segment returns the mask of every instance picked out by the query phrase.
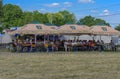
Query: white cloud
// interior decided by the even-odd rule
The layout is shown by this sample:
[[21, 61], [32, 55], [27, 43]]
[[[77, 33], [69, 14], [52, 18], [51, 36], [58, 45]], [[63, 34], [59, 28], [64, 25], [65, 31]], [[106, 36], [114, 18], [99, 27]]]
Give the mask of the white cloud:
[[107, 9], [103, 10], [103, 11], [100, 15], [106, 16], [111, 14], [110, 13], [108, 9]]
[[71, 7], [72, 5], [72, 3], [70, 2], [65, 2], [63, 3], [65, 7]]
[[78, 0], [78, 2], [83, 3], [94, 3], [96, 1], [92, 0]]
[[45, 4], [45, 6], [50, 7], [56, 7], [60, 5], [59, 3], [52, 3], [50, 4]]
[[109, 12], [106, 8], [104, 11], [103, 9], [103, 13], [109, 13]]

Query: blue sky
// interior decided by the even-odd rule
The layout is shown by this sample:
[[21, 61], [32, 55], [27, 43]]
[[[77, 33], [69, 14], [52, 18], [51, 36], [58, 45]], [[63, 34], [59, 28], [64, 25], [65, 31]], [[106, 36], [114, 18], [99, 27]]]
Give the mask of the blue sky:
[[27, 11], [32, 11], [37, 10], [41, 12], [56, 12], [62, 10], [67, 10], [75, 14], [76, 18], [79, 19], [85, 17], [83, 16], [91, 15], [97, 18], [100, 18], [105, 20], [109, 23], [110, 23], [113, 28], [117, 25], [120, 24], [120, 0], [3, 0], [3, 3], [6, 4], [10, 3], [13, 4], [19, 5], [22, 9], [22, 10]]

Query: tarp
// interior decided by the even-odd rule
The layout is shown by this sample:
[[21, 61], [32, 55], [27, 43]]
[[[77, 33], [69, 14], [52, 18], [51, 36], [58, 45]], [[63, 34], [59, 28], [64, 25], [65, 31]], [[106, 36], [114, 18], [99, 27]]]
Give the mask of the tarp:
[[0, 34], [0, 37], [4, 36], [2, 35], [4, 34]]
[[2, 43], [2, 36], [4, 35], [0, 34], [0, 43]]
[[8, 34], [4, 34], [6, 35], [3, 35], [1, 39], [1, 43], [5, 44], [13, 42], [12, 41], [12, 39], [10, 35]]

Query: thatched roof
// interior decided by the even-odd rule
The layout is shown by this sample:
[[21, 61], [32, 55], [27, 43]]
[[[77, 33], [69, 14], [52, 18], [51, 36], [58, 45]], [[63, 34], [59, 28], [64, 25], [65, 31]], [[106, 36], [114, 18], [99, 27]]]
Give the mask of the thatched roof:
[[42, 24], [28, 24], [26, 25], [25, 25], [19, 29], [10, 33], [10, 34], [14, 35], [12, 34], [66, 34], [73, 35], [88, 34], [94, 34], [98, 35], [96, 34], [107, 35], [120, 35], [120, 32], [116, 30], [111, 28], [112, 27], [106, 26], [95, 26], [89, 27], [84, 25], [70, 24], [66, 24], [62, 26], [59, 27], [55, 26], [51, 26], [53, 25], [49, 26]]
[[112, 27], [106, 26], [93, 26], [89, 29], [91, 30], [93, 34], [97, 34], [106, 35], [120, 35], [120, 32], [116, 30], [111, 28]]
[[59, 30], [60, 33], [65, 34], [78, 34], [91, 33], [89, 29], [89, 27], [83, 25], [71, 24], [67, 24], [62, 26], [61, 26]]
[[22, 27], [18, 30], [11, 32], [11, 34], [16, 34], [14, 33], [21, 34], [57, 34], [58, 33], [54, 28], [54, 30], [47, 26], [43, 24], [28, 24]]

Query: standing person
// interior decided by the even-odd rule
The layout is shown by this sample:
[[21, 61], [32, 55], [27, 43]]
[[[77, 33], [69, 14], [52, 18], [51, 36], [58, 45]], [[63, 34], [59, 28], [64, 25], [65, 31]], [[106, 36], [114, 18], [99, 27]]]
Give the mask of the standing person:
[[17, 51], [19, 52], [23, 51], [22, 50], [21, 51], [22, 47], [23, 42], [21, 38], [20, 37], [17, 41]]
[[101, 51], [104, 51], [104, 43], [102, 39], [100, 42]]
[[111, 40], [110, 45], [112, 49], [112, 51], [116, 51], [116, 47], [114, 42], [112, 41], [114, 40]]
[[101, 51], [100, 42], [98, 39], [96, 43], [97, 49], [97, 50]]
[[68, 41], [65, 40], [64, 45], [65, 50], [67, 53], [68, 47], [68, 43], [69, 45]]
[[16, 52], [17, 50], [17, 44], [15, 40], [12, 40], [12, 48], [14, 48], [10, 51]]
[[44, 43], [45, 51], [48, 52], [49, 51], [48, 47], [49, 45], [49, 41], [47, 41]]

